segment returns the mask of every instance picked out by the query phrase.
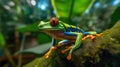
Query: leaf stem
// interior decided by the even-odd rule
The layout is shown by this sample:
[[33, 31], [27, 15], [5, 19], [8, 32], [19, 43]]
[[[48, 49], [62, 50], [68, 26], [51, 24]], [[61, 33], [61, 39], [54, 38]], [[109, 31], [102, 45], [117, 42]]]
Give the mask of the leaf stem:
[[[22, 42], [21, 43], [20, 52], [23, 51], [24, 47], [25, 39], [25, 34], [23, 34]], [[22, 53], [20, 53], [19, 56], [18, 60], [18, 64], [17, 67], [21, 67], [22, 63]]]
[[69, 15], [68, 19], [70, 20], [71, 18], [74, 6], [74, 1], [76, 0], [72, 0], [71, 2], [71, 6]]
[[9, 62], [11, 63], [12, 67], [16, 67], [16, 65], [13, 59], [12, 60], [12, 56], [7, 48], [5, 46], [4, 51], [5, 52], [7, 59], [8, 57]]

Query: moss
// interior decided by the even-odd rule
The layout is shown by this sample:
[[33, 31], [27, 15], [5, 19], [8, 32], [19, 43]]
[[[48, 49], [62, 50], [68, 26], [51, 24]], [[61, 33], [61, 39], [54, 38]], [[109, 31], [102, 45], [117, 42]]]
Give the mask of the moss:
[[60, 51], [61, 51], [61, 48], [57, 50], [52, 52], [52, 53], [48, 59], [44, 59], [46, 58], [44, 56], [39, 58], [37, 58], [31, 62], [23, 66], [26, 67], [57, 67], [55, 66], [60, 67], [69, 67], [67, 66], [71, 67], [67, 64], [70, 64], [70, 62], [66, 61], [66, 59], [63, 55], [62, 57], [63, 53], [62, 55]]

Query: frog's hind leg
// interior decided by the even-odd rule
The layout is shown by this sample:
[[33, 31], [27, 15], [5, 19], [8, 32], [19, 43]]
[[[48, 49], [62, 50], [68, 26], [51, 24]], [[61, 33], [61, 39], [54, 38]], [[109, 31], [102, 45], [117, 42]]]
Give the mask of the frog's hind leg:
[[98, 33], [95, 31], [87, 31], [89, 32], [85, 32], [82, 34], [87, 35], [96, 35]]
[[71, 60], [71, 56], [74, 50], [78, 48], [79, 47], [80, 47], [82, 40], [83, 33], [82, 35], [82, 33], [78, 33], [77, 36], [76, 40], [75, 45], [73, 45], [67, 57], [67, 60]]
[[82, 38], [82, 40], [84, 40], [88, 38], [93, 39], [91, 40], [95, 39], [96, 36], [94, 35], [88, 35]]
[[96, 36], [100, 37], [101, 35], [102, 37], [103, 33], [98, 33], [100, 34], [96, 34]]
[[91, 40], [95, 39], [97, 32], [93, 31], [87, 31], [89, 32], [84, 32], [84, 35], [87, 35], [81, 39], [84, 40], [88, 38], [93, 39]]
[[[93, 32], [95, 31], [91, 32], [86, 32], [84, 33], [86, 36], [81, 39], [84, 40], [88, 38], [92, 39], [93, 40], [97, 37], [102, 36], [102, 33], [98, 34], [96, 33], [98, 32]], [[86, 35], [86, 34], [87, 34], [88, 35]]]

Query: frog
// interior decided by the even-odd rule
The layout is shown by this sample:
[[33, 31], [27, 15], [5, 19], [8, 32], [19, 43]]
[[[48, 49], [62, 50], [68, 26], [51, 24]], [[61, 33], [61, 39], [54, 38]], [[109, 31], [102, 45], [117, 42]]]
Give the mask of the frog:
[[[86, 40], [84, 39], [89, 38], [93, 39], [95, 38], [94, 34], [95, 35], [101, 36], [99, 35], [98, 35], [96, 31], [85, 31], [81, 28], [73, 25], [68, 24], [62, 21], [61, 21], [58, 19], [54, 17], [52, 18], [48, 21], [47, 22], [41, 21], [40, 22], [38, 25], [39, 30], [42, 32], [43, 32], [52, 37], [52, 46], [49, 50], [45, 55], [46, 60], [47, 59], [49, 58], [52, 51], [57, 49], [59, 47], [65, 44], [71, 43], [75, 43], [73, 45], [66, 49], [61, 52], [64, 53], [69, 50], [69, 52], [67, 56], [67, 60], [71, 60], [72, 58], [72, 56], [73, 52], [81, 46], [83, 40]], [[60, 40], [62, 41], [58, 42], [58, 45], [57, 42], [55, 41]], [[87, 36], [83, 38], [83, 36], [85, 36], [86, 34]]]

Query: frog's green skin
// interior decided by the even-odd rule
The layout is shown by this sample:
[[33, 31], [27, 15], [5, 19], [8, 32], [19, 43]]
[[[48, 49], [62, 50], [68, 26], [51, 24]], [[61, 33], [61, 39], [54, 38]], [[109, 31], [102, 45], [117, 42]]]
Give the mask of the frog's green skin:
[[[51, 19], [52, 21], [45, 22], [41, 21], [38, 26], [39, 26], [39, 30], [51, 36], [52, 37], [53, 37], [52, 43], [53, 45], [52, 49], [53, 48], [56, 46], [56, 40], [58, 39], [63, 41], [61, 41], [57, 44], [62, 44], [71, 42], [75, 42], [75, 43], [72, 47], [68, 55], [68, 58], [66, 59], [70, 60], [71, 58], [72, 52], [79, 47], [80, 47], [82, 40], [83, 35], [92, 34], [92, 35], [96, 35], [97, 33], [93, 31], [89, 32], [84, 32], [81, 28], [71, 25], [65, 23], [61, 21], [58, 21], [56, 18], [53, 18]], [[55, 25], [52, 25], [51, 26], [51, 22], [53, 22], [53, 24], [55, 23], [55, 20], [57, 20], [56, 22], [57, 22], [59, 23]], [[47, 55], [46, 59], [48, 56], [48, 54], [51, 52], [48, 52]]]

